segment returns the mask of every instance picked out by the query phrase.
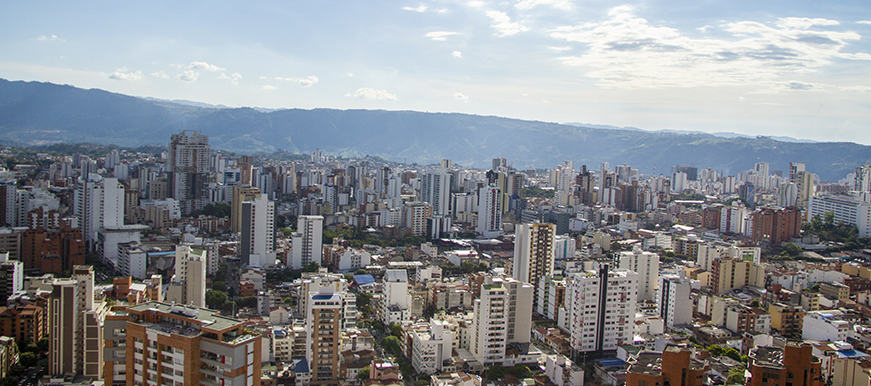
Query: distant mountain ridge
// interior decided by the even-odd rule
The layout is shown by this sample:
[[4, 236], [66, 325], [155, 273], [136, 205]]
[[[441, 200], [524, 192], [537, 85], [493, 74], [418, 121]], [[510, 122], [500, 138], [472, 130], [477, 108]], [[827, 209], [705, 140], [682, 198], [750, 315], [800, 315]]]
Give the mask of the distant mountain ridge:
[[750, 168], [758, 161], [770, 162], [772, 170], [786, 170], [789, 162], [805, 162], [808, 170], [829, 181], [841, 179], [861, 165], [871, 163], [871, 147], [852, 143], [808, 143], [784, 142], [771, 138], [725, 138], [703, 133], [632, 131], [453, 113], [428, 113], [412, 111], [301, 109], [262, 111], [252, 108], [201, 107], [161, 100], [139, 98], [99, 90], [47, 83], [0, 80], [0, 142], [32, 145], [87, 142], [132, 147], [167, 143], [171, 135], [182, 130], [198, 130], [209, 136], [212, 147], [244, 154], [281, 151], [308, 153], [319, 147], [325, 153], [351, 157], [369, 155], [400, 162], [430, 164], [444, 158], [452, 159], [456, 164], [488, 168], [492, 158], [504, 157], [517, 168], [552, 168], [566, 159], [595, 170], [604, 162], [630, 165], [644, 173], [668, 174], [673, 165], [696, 165], [732, 174]]
[[[607, 129], [618, 130], [637, 131], [653, 133], [695, 134], [704, 135], [710, 135], [722, 138], [756, 138], [753, 136], [739, 133], [729, 132], [718, 132], [710, 133], [699, 131], [692, 131], [665, 129], [659, 130], [648, 130], [632, 127], [621, 127], [608, 125], [585, 123], [567, 122], [563, 124], [574, 126]], [[785, 136], [765, 136], [772, 139], [783, 142], [812, 143], [817, 143], [820, 141], [816, 141], [807, 139], [801, 139]]]

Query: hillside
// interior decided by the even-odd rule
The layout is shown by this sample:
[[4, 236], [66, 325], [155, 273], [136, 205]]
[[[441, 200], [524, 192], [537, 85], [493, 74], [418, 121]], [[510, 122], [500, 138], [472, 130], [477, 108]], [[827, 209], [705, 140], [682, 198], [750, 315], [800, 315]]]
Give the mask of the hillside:
[[809, 170], [830, 181], [840, 179], [860, 165], [871, 164], [871, 147], [852, 143], [813, 143], [783, 142], [768, 138], [726, 138], [697, 133], [653, 132], [584, 127], [477, 115], [374, 110], [292, 109], [264, 112], [249, 108], [211, 108], [129, 96], [93, 89], [88, 90], [47, 83], [0, 80], [0, 142], [30, 145], [85, 142], [132, 147], [167, 143], [171, 134], [188, 129], [199, 130], [209, 136], [213, 148], [243, 153], [285, 151], [307, 153], [319, 148], [328, 154], [347, 156], [373, 155], [389, 160], [430, 164], [446, 157], [461, 165], [488, 167], [493, 157], [505, 157], [517, 168], [550, 168], [568, 159], [596, 170], [602, 162], [629, 164], [645, 173], [668, 173], [672, 165], [697, 165], [733, 174], [761, 161], [772, 163], [772, 170], [785, 170], [789, 162], [805, 162]]

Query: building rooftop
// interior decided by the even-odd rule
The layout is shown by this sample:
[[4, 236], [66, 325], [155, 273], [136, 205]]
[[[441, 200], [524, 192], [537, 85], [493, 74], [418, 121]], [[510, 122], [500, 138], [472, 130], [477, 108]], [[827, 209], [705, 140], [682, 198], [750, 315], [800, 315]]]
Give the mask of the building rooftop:
[[239, 320], [220, 315], [219, 311], [193, 306], [176, 305], [159, 302], [148, 302], [129, 307], [128, 311], [145, 312], [159, 312], [169, 314], [173, 314], [199, 321], [201, 327], [206, 327], [210, 329], [220, 331], [235, 327], [244, 323]]

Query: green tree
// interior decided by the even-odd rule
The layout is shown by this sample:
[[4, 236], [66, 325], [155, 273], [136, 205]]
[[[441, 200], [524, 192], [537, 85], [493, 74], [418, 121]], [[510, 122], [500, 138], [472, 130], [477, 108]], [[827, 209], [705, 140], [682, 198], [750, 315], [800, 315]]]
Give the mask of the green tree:
[[32, 352], [23, 352], [25, 353], [20, 353], [19, 358], [20, 363], [23, 367], [28, 368], [32, 367], [36, 365], [38, 360], [36, 353]]
[[302, 272], [317, 272], [320, 267], [320, 265], [316, 262], [312, 262], [302, 267]]
[[356, 305], [358, 310], [364, 315], [370, 315], [372, 312], [371, 301], [373, 297], [372, 293], [360, 292], [356, 296]]
[[743, 367], [734, 367], [729, 370], [725, 384], [728, 385], [744, 385], [746, 382], [745, 374], [744, 376], [745, 371]]
[[227, 284], [222, 281], [216, 281], [212, 283], [212, 289], [217, 291], [226, 292], [227, 290]]
[[514, 366], [507, 370], [508, 373], [515, 377], [519, 379], [523, 379], [529, 377], [531, 373], [531, 371], [528, 367], [521, 364], [515, 364]]
[[799, 255], [802, 253], [802, 249], [794, 244], [790, 242], [784, 242], [781, 246], [783, 252], [781, 253], [784, 253], [789, 256], [794, 257]]
[[414, 386], [426, 386], [430, 385], [430, 382], [426, 380], [421, 379], [414, 382]]
[[367, 366], [357, 372], [357, 378], [362, 381], [368, 380], [370, 376], [370, 368], [371, 367]]
[[392, 336], [396, 336], [397, 338], [401, 338], [402, 336], [402, 329], [400, 324], [396, 323], [391, 323], [388, 327]]
[[224, 292], [215, 290], [210, 290], [206, 292], [206, 304], [209, 308], [214, 309], [218, 309], [227, 301], [227, 296]]
[[399, 339], [395, 336], [391, 335], [386, 337], [381, 341], [381, 345], [384, 350], [389, 353], [397, 357], [401, 357], [401, 349]]
[[508, 371], [505, 367], [497, 365], [490, 367], [486, 372], [486, 378], [492, 380], [500, 380], [504, 378]]
[[237, 307], [242, 308], [256, 308], [257, 306], [257, 297], [253, 296], [249, 296], [247, 297], [243, 297], [236, 300]]

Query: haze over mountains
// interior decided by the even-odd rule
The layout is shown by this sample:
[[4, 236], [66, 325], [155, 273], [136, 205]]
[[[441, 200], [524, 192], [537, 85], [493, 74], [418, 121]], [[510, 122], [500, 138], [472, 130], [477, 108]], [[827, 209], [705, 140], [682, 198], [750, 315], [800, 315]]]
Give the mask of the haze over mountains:
[[596, 170], [604, 160], [614, 165], [626, 163], [644, 173], [668, 173], [673, 165], [696, 165], [732, 174], [748, 169], [760, 161], [770, 162], [773, 170], [785, 170], [789, 162], [805, 162], [808, 170], [828, 181], [841, 179], [860, 165], [871, 163], [871, 147], [853, 143], [805, 142], [785, 142], [771, 138], [725, 137], [712, 134], [614, 129], [596, 125], [589, 127], [464, 114], [374, 110], [292, 109], [271, 111], [251, 108], [216, 108], [190, 101], [168, 101], [140, 98], [93, 89], [88, 90], [48, 83], [0, 80], [0, 140], [8, 144], [41, 145], [61, 142], [111, 144], [126, 146], [167, 143], [171, 135], [181, 130], [198, 130], [209, 136], [212, 148], [248, 154], [281, 150], [307, 153], [319, 148], [326, 153], [350, 157], [371, 155], [394, 161], [427, 164], [446, 158], [465, 166], [488, 167], [492, 158], [505, 157], [517, 168], [551, 168], [567, 159]]

